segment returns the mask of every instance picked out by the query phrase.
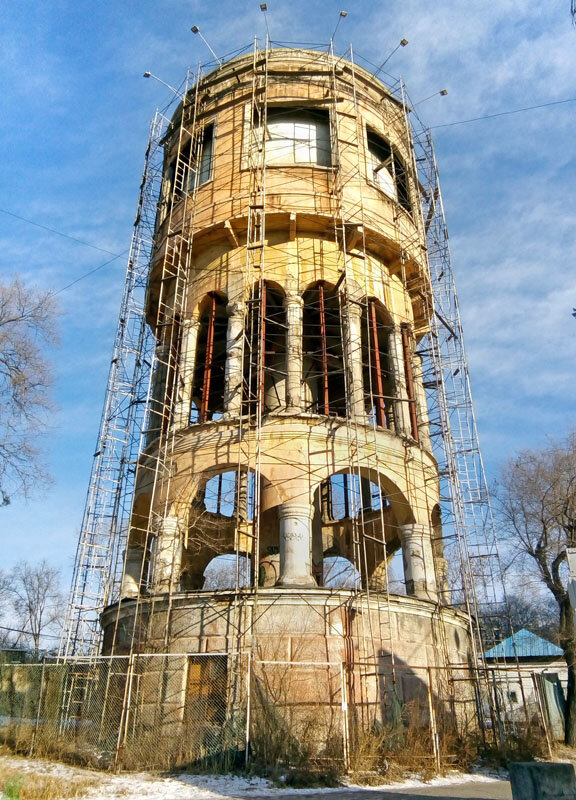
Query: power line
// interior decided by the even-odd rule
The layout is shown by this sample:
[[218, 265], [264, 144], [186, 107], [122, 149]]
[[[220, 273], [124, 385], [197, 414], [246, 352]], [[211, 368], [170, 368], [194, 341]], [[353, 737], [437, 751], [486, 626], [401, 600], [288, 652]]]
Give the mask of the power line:
[[[16, 633], [24, 634], [28, 636], [33, 636], [34, 634], [30, 631], [20, 629], [16, 629], [0, 625], [0, 629], [11, 632]], [[39, 633], [38, 636], [42, 638], [48, 638], [60, 640], [60, 636], [49, 634]]]
[[72, 236], [50, 227], [21, 216], [15, 213], [0, 207], [0, 212], [27, 223], [60, 236], [66, 238], [75, 242], [107, 254], [116, 256], [120, 255], [113, 252]]
[[83, 274], [68, 284], [61, 288], [56, 291], [50, 293], [52, 297], [61, 293], [70, 288], [74, 285], [98, 271], [126, 254], [129, 250], [125, 250], [124, 252], [115, 256], [107, 261], [103, 263]]
[[455, 126], [477, 121], [495, 118], [507, 115], [511, 115], [523, 112], [572, 102], [576, 102], [576, 98], [569, 98], [563, 100], [553, 101], [532, 106], [515, 109], [468, 119], [430, 126], [430, 130], [435, 129]]
[[21, 216], [1, 207], [0, 212], [37, 227], [101, 252], [108, 253], [114, 257], [90, 270], [80, 276], [68, 284], [55, 291], [50, 293], [51, 296], [55, 296], [63, 292], [87, 277], [88, 277], [111, 263], [127, 254], [128, 249], [119, 254], [113, 252], [72, 236], [50, 227]]

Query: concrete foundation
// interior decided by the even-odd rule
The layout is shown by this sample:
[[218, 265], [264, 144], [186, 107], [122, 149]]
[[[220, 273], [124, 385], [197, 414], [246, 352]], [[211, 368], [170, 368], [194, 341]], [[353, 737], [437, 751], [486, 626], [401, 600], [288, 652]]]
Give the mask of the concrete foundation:
[[509, 765], [512, 791], [514, 800], [568, 800], [576, 797], [576, 776], [573, 765], [569, 763], [529, 763], [513, 763]]

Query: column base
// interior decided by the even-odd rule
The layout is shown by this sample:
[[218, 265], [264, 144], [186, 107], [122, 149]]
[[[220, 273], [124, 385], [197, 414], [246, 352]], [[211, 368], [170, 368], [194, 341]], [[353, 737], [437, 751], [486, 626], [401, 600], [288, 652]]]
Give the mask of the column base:
[[280, 577], [275, 586], [279, 588], [318, 588], [318, 584], [312, 576], [308, 575], [304, 575], [300, 576], [292, 576], [285, 578]]

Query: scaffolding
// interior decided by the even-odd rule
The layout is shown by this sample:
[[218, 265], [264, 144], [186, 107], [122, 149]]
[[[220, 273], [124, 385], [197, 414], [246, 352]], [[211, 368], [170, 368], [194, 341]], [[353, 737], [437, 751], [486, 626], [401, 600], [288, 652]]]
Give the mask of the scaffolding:
[[[429, 669], [422, 679], [453, 708], [460, 702], [460, 682], [473, 681], [479, 726], [494, 731], [494, 699], [483, 655], [507, 611], [500, 561], [476, 427], [436, 162], [430, 134], [415, 116], [401, 80], [387, 88], [389, 127], [407, 147], [388, 144], [375, 133], [367, 133], [372, 175], [395, 210], [396, 243], [387, 272], [372, 258], [363, 190], [366, 166], [361, 155], [360, 87], [353, 53], [302, 51], [310, 61], [296, 74], [299, 83], [313, 85], [324, 100], [317, 117], [326, 128], [329, 145], [324, 145], [326, 191], [317, 201], [333, 221], [332, 242], [315, 241], [318, 279], [299, 298], [289, 286], [284, 293], [267, 275], [267, 217], [275, 212], [267, 185], [267, 165], [279, 146], [269, 131], [279, 119], [270, 110], [271, 42], [254, 45], [250, 64], [234, 75], [244, 93], [242, 169], [246, 176], [238, 202], [246, 201], [245, 223], [233, 225], [228, 219], [220, 230], [230, 246], [245, 249], [244, 280], [249, 296], [235, 299], [209, 288], [209, 274], [194, 265], [194, 245], [210, 204], [199, 191], [209, 174], [215, 124], [205, 105], [219, 76], [206, 65], [187, 78], [181, 101], [171, 119], [158, 112], [152, 124], [104, 409], [78, 548], [60, 661], [97, 660], [102, 648], [101, 613], [114, 605], [112, 651], [117, 635], [128, 636], [118, 748], [127, 736], [134, 661], [147, 646], [138, 617], [146, 603], [166, 616], [162, 650], [170, 652], [170, 613], [175, 595], [194, 587], [190, 554], [209, 543], [214, 554], [229, 552], [220, 542], [231, 531], [235, 555], [230, 620], [236, 642], [227, 667], [230, 686], [265, 679], [268, 663], [247, 642], [258, 615], [259, 594], [277, 555], [263, 538], [262, 441], [267, 415], [281, 407], [284, 390], [288, 412], [326, 418], [344, 429], [349, 466], [320, 483], [317, 502], [321, 522], [350, 521], [351, 538], [347, 593], [332, 599], [345, 618], [346, 655], [339, 690], [342, 710], [350, 703], [357, 710], [353, 719], [342, 712], [346, 763], [356, 731], [373, 727], [379, 713], [368, 688], [371, 679], [386, 683], [391, 706], [398, 702], [407, 665], [397, 663], [393, 630], [394, 598], [387, 566], [400, 545], [400, 526], [391, 513], [392, 498], [378, 478], [387, 456], [378, 439], [384, 429], [418, 446], [431, 446], [438, 467], [413, 462], [406, 445], [403, 463], [413, 504], [429, 502], [416, 488], [439, 482], [440, 509], [419, 509], [439, 525], [433, 553], [440, 564], [443, 544], [457, 556], [458, 568], [451, 595], [440, 584], [430, 637], [446, 668]], [[191, 522], [185, 530], [170, 514], [173, 497], [187, 494], [177, 470], [183, 427], [211, 422], [234, 427], [229, 473], [217, 473], [192, 500]], [[450, 607], [464, 609], [470, 617], [473, 664], [452, 663], [442, 612]], [[374, 284], [383, 284], [385, 298], [393, 292], [392, 279], [401, 283], [406, 301], [395, 322], [375, 295]], [[295, 213], [289, 212], [283, 255], [300, 265]], [[287, 332], [297, 304], [303, 305], [301, 345], [289, 345]], [[413, 269], [414, 249], [425, 239], [428, 275]], [[440, 760], [435, 711], [429, 698], [428, 717], [435, 760]], [[197, 318], [190, 317], [187, 300], [202, 290], [206, 296]], [[352, 645], [352, 618], [359, 612], [362, 646], [356, 654]], [[329, 285], [319, 265], [329, 255], [338, 279]], [[321, 539], [319, 586], [331, 586]], [[135, 608], [127, 635], [122, 615], [127, 595]], [[78, 683], [72, 684], [62, 696], [78, 705]], [[295, 388], [293, 361], [303, 363], [301, 386]], [[144, 486], [148, 500], [143, 506], [135, 490]], [[408, 297], [421, 309], [414, 323]], [[399, 224], [403, 214], [411, 215], [413, 228]], [[229, 362], [233, 358], [238, 369], [235, 384]], [[306, 605], [307, 595], [295, 588], [293, 593]], [[139, 589], [149, 584], [156, 588], [148, 596]], [[134, 570], [131, 548], [141, 554]], [[288, 170], [284, 190], [290, 192], [292, 180]], [[310, 124], [305, 105], [300, 124]]]

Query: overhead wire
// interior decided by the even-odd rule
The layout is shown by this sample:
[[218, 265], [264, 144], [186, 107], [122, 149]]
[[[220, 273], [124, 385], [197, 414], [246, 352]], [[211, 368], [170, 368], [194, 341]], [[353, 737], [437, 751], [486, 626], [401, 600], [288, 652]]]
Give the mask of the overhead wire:
[[75, 237], [58, 230], [17, 214], [1, 207], [0, 212], [37, 227], [95, 250], [110, 254], [112, 258], [84, 273], [69, 283], [57, 290], [50, 292], [50, 296], [56, 296], [68, 289], [82, 280], [97, 272], [116, 260], [126, 255], [130, 251], [126, 250], [120, 253], [115, 253], [111, 251]]
[[574, 97], [535, 105], [481, 116], [464, 120], [456, 121], [429, 126], [430, 130], [455, 126], [483, 120], [495, 118], [548, 107], [572, 102], [576, 102], [576, 97]]

